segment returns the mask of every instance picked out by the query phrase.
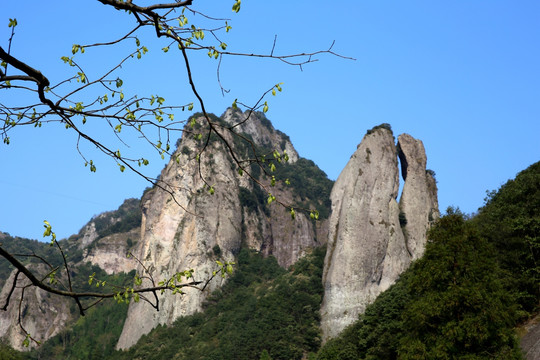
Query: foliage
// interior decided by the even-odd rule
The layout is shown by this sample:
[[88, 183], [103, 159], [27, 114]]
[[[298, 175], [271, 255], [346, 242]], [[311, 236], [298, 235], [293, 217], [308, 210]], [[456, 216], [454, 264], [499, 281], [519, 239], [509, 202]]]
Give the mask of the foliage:
[[248, 211], [255, 212], [259, 209], [268, 216], [270, 215], [269, 209], [266, 205], [266, 198], [264, 193], [260, 187], [254, 184], [252, 191], [244, 187], [240, 186], [239, 189], [239, 199], [241, 206], [246, 207]]
[[199, 313], [178, 319], [172, 327], [159, 327], [143, 338], [129, 351], [115, 354], [112, 358], [131, 359], [260, 359], [266, 351], [271, 359], [301, 359], [306, 354], [317, 350], [320, 342], [318, 309], [322, 298], [322, 266], [324, 259], [324, 249], [315, 249], [311, 255], [298, 261], [288, 272], [281, 268], [273, 257], [264, 258], [261, 254], [243, 248], [238, 255], [238, 268], [221, 290], [216, 291], [208, 300], [203, 313]]
[[[271, 186], [280, 183], [290, 187], [295, 197], [295, 206], [305, 209], [316, 210], [320, 219], [328, 218], [331, 209], [330, 194], [334, 182], [312, 161], [301, 157], [295, 163], [288, 161], [288, 155], [284, 152], [285, 144], [289, 140], [288, 136], [276, 130], [277, 134], [281, 136], [281, 149], [274, 149], [272, 144], [255, 145], [251, 135], [246, 133], [240, 134], [251, 142], [253, 147], [236, 137], [234, 143], [236, 152], [245, 156], [259, 159], [260, 163], [252, 163], [250, 167], [251, 174], [255, 179], [259, 180], [261, 176], [261, 166], [266, 173], [272, 179]], [[268, 203], [268, 194], [255, 182], [251, 191], [242, 187], [240, 191], [240, 203], [252, 211], [261, 210], [269, 216]], [[269, 130], [274, 131], [272, 124], [263, 113], [255, 112], [257, 119]]]
[[8, 345], [0, 342], [0, 360], [24, 360], [29, 358], [23, 353], [17, 351]]
[[266, 127], [270, 132], [274, 132], [274, 128], [271, 122], [266, 116], [264, 112], [257, 111], [255, 114], [259, 119], [264, 127]]
[[390, 131], [391, 133], [392, 131], [392, 129], [390, 124], [386, 123], [382, 123], [382, 124], [375, 126], [371, 129], [367, 130], [366, 134], [369, 135], [373, 133], [378, 129], [385, 129]]
[[513, 293], [519, 303], [525, 311], [532, 312], [538, 304], [540, 296], [540, 161], [518, 174], [514, 180], [510, 180], [497, 191], [493, 191], [489, 193], [484, 207], [480, 209], [478, 216], [474, 220], [483, 232], [496, 247], [501, 267], [509, 273], [504, 279], [506, 288]]
[[426, 169], [426, 174], [430, 176], [436, 181], [436, 172], [434, 170], [430, 169]]
[[300, 158], [294, 163], [289, 163], [277, 164], [275, 174], [276, 179], [289, 182], [293, 193], [300, 199], [299, 204], [302, 207], [308, 209], [316, 209], [319, 213], [319, 219], [327, 219], [331, 210], [330, 193], [334, 182], [328, 178], [326, 174], [312, 161], [304, 158]]
[[270, 355], [267, 350], [263, 350], [263, 352], [262, 352], [260, 357], [259, 360], [272, 360], [272, 357], [271, 359]]
[[91, 221], [95, 223], [96, 231], [98, 234], [98, 238], [100, 238], [113, 234], [126, 232], [141, 225], [141, 217], [140, 200], [136, 199], [128, 199], [115, 211], [107, 212], [94, 217]]
[[403, 227], [407, 224], [406, 214], [402, 211], [400, 211], [399, 214], [398, 218], [399, 220], [400, 226]]
[[[62, 265], [62, 259], [60, 254], [56, 250], [47, 243], [41, 242], [40, 241], [17, 237], [13, 237], [7, 234], [2, 233], [0, 239], [0, 243], [3, 248], [14, 254], [35, 254], [47, 258], [49, 262], [54, 266]], [[0, 289], [2, 288], [9, 275], [14, 268], [8, 261], [1, 257], [0, 258]], [[27, 257], [26, 256], [19, 259], [25, 264], [35, 263], [39, 262], [37, 258]]]
[[480, 359], [490, 358], [511, 359], [519, 359], [520, 356], [513, 329], [516, 318], [516, 307], [508, 293], [504, 289], [500, 280], [501, 272], [496, 261], [494, 248], [479, 232], [475, 225], [470, 222], [466, 222], [462, 214], [450, 212], [430, 232], [428, 243], [424, 257], [414, 264], [412, 271], [414, 275], [409, 282], [408, 291], [412, 298], [403, 312], [404, 330], [398, 351], [400, 358], [411, 359], [432, 358], [436, 359], [457, 358]]

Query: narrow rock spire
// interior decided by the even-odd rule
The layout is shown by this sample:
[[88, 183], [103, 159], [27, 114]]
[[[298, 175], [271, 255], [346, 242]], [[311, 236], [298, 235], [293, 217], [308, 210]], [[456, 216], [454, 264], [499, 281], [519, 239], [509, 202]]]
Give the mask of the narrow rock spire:
[[[328, 248], [323, 273], [323, 284], [325, 292], [321, 309], [321, 326], [323, 334], [323, 341], [336, 336], [347, 326], [354, 322], [370, 303], [382, 292], [393, 284], [410, 263], [422, 255], [429, 226], [439, 216], [436, 184], [431, 172], [426, 171], [426, 156], [422, 142], [406, 134], [400, 135], [398, 150], [394, 144], [394, 138], [388, 125], [382, 125], [369, 130], [334, 185], [331, 195], [332, 209], [329, 226]], [[399, 186], [398, 153], [400, 158], [405, 182], [399, 206], [396, 200]]]
[[328, 245], [323, 276], [323, 284], [325, 292], [321, 310], [322, 317], [321, 324], [324, 339], [336, 336], [342, 330], [357, 319], [359, 314], [383, 291], [391, 285], [399, 275], [410, 263], [399, 221], [399, 208], [396, 200], [399, 187], [399, 180], [396, 148], [391, 130], [381, 127], [371, 131], [366, 135], [335, 183], [331, 194], [332, 206], [332, 214], [330, 219]]

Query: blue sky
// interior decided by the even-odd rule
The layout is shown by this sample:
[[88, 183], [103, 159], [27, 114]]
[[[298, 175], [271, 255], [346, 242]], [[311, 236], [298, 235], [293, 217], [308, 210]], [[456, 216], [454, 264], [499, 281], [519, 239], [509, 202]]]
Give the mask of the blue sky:
[[[353, 61], [325, 55], [319, 56], [317, 62], [304, 66], [303, 71], [274, 61], [225, 57], [221, 65], [221, 81], [231, 92], [223, 98], [216, 80], [216, 63], [203, 54], [193, 57], [195, 79], [210, 111], [219, 115], [237, 98], [253, 104], [262, 93], [276, 83], [283, 82], [283, 93], [268, 99], [270, 108], [267, 114], [277, 128], [288, 134], [301, 156], [314, 160], [332, 179], [336, 179], [368, 129], [383, 122], [390, 123], [396, 135], [406, 132], [424, 142], [428, 158], [428, 166], [437, 173], [440, 207], [459, 206], [464, 212], [474, 212], [482, 205], [486, 190], [495, 189], [540, 158], [540, 4], [536, 1], [471, 1], [467, 2], [423, 1], [277, 1], [267, 2], [244, 0], [239, 15], [231, 12], [232, 0], [196, 1], [194, 7], [212, 16], [231, 18], [232, 31], [223, 38], [231, 51], [268, 53], [277, 34], [276, 53], [297, 53], [327, 49], [335, 39], [334, 51], [357, 60]], [[114, 162], [104, 158], [89, 146], [83, 147], [86, 156], [98, 163], [98, 171], [91, 174], [76, 150], [76, 140], [69, 131], [53, 124], [39, 128], [17, 128], [11, 133], [11, 145], [0, 145], [1, 192], [0, 229], [13, 235], [41, 239], [43, 219], [49, 220], [60, 238], [77, 232], [93, 215], [117, 208], [127, 197], [139, 197], [148, 184], [134, 174], [120, 172]], [[133, 24], [131, 18], [91, 0], [42, 2], [21, 0], [4, 3], [0, 20], [0, 44], [5, 47], [9, 39], [8, 19], [17, 18], [18, 24], [11, 52], [40, 70], [54, 82], [66, 77], [67, 68], [59, 58], [70, 53], [72, 44], [109, 41]], [[121, 71], [124, 87], [133, 93], [162, 95], [169, 103], [187, 103], [195, 100], [188, 90], [178, 51], [160, 52], [166, 44], [147, 33], [140, 38], [150, 51], [142, 60], [129, 63]], [[90, 70], [99, 70], [125, 53], [119, 51], [97, 52], [89, 51], [81, 59]], [[149, 175], [157, 175], [165, 164], [158, 156], [148, 155], [152, 163], [146, 170]], [[22, 101], [0, 89], [0, 103]], [[131, 151], [148, 154], [150, 149], [136, 140]], [[190, 114], [178, 112], [177, 118], [187, 118]], [[190, 16], [191, 24], [203, 20]]]

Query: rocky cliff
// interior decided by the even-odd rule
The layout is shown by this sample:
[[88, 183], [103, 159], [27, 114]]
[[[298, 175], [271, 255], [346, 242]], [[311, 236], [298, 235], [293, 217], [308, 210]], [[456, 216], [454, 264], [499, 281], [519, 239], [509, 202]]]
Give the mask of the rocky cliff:
[[[81, 274], [81, 267], [85, 267], [87, 263], [98, 266], [108, 274], [127, 273], [135, 268], [136, 262], [126, 257], [126, 253], [133, 248], [140, 236], [140, 201], [136, 199], [127, 199], [117, 210], [109, 211], [93, 217], [77, 234], [59, 242], [67, 257], [72, 275]], [[35, 287], [29, 287], [25, 290], [20, 314], [24, 328], [37, 340], [44, 341], [68, 328], [79, 316], [74, 307], [75, 303], [70, 299], [50, 294]], [[32, 341], [28, 347], [23, 347], [24, 333], [18, 325], [19, 309], [22, 289], [29, 281], [19, 273], [17, 287], [11, 296], [9, 305], [5, 311], [0, 311], [0, 338], [5, 339], [14, 349], [28, 350], [36, 345]], [[60, 255], [57, 250], [41, 242], [11, 237], [0, 233], [0, 241], [9, 251], [24, 254], [36, 254], [59, 266], [57, 275], [63, 283], [67, 283]], [[1, 275], [6, 277], [1, 279], [0, 306], [4, 305], [12, 285], [16, 273], [2, 257], [0, 261]], [[45, 279], [50, 270], [35, 258], [21, 257], [22, 261], [32, 261], [31, 269]], [[89, 270], [78, 276], [74, 284], [77, 287], [87, 282], [88, 276], [93, 272]], [[12, 272], [7, 276], [6, 270]]]
[[135, 269], [137, 264], [135, 260], [126, 256], [136, 245], [140, 237], [141, 212], [139, 199], [127, 199], [117, 210], [105, 212], [94, 217], [80, 230], [78, 235], [72, 236], [69, 241], [70, 244], [75, 244], [82, 252], [82, 262], [89, 262], [100, 267], [109, 275], [123, 272], [127, 273]]
[[[12, 294], [8, 305], [6, 311], [0, 311], [0, 338], [8, 340], [9, 344], [15, 349], [21, 351], [28, 350], [37, 344], [29, 341], [29, 347], [25, 347], [23, 344], [26, 336], [18, 325], [19, 314], [22, 319], [21, 324], [37, 341], [44, 341], [59, 333], [73, 317], [70, 310], [70, 305], [69, 301], [50, 294], [36, 287], [29, 287], [24, 290], [24, 297], [20, 301], [23, 288], [31, 282], [20, 273], [18, 277], [17, 287]], [[14, 269], [5, 283], [9, 286], [4, 286], [0, 294], [0, 304], [4, 305], [11, 289], [11, 285], [17, 272]], [[32, 270], [42, 273], [47, 273], [45, 266], [31, 265]]]
[[[348, 325], [355, 321], [369, 303], [390, 286], [409, 265], [411, 261], [421, 256], [426, 239], [426, 232], [431, 221], [438, 216], [438, 209], [435, 183], [430, 173], [426, 171], [426, 157], [422, 143], [407, 135], [400, 135], [397, 149], [390, 127], [386, 124], [368, 131], [336, 182], [331, 192], [332, 210], [329, 225], [328, 246], [323, 275], [325, 293], [321, 309], [321, 325], [324, 339], [334, 337]], [[397, 202], [399, 186], [398, 153], [401, 160], [405, 183], [400, 203]]]
[[[309, 248], [322, 245], [326, 239], [324, 222], [318, 226], [299, 210], [295, 221], [291, 221], [289, 210], [277, 205], [265, 205], [268, 194], [246, 176], [240, 175], [237, 166], [224, 142], [212, 135], [197, 163], [197, 155], [205, 144], [197, 135], [198, 131], [204, 132], [203, 118], [195, 116], [194, 121], [186, 131], [169, 163], [160, 174], [161, 183], [169, 192], [157, 187], [146, 193], [142, 200], [142, 214], [141, 237], [136, 254], [145, 264], [152, 265], [154, 277], [161, 280], [186, 269], [195, 269], [195, 280], [208, 279], [216, 268], [215, 262], [218, 257], [226, 261], [233, 261], [241, 246], [245, 245], [269, 255], [274, 255], [282, 266], [290, 266]], [[233, 147], [234, 152], [248, 158], [255, 156], [251, 151], [256, 148], [259, 154], [271, 153], [275, 150], [288, 153], [289, 165], [279, 165], [283, 172], [301, 162], [288, 137], [275, 129], [262, 113], [254, 113], [247, 119], [248, 113], [230, 109], [220, 118], [212, 118], [217, 126], [234, 128], [241, 137], [224, 131], [226, 141]], [[202, 302], [209, 293], [221, 285], [222, 279], [211, 282], [204, 292], [193, 289], [186, 289], [186, 295], [160, 297], [160, 312], [156, 311], [145, 302], [134, 303], [130, 305], [126, 322], [117, 347], [123, 349], [130, 347], [143, 335], [159, 324], [171, 324], [176, 318], [201, 310]], [[280, 183], [272, 188], [272, 194], [284, 202], [309, 201], [308, 197], [300, 200], [295, 191]], [[251, 175], [267, 186], [271, 178], [261, 176], [259, 167], [255, 165], [251, 167]]]

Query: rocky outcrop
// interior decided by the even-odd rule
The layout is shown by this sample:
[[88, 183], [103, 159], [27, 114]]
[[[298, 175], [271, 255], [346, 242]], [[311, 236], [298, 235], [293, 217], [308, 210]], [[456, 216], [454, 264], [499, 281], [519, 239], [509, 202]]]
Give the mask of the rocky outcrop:
[[540, 314], [538, 314], [529, 320], [524, 324], [521, 325], [518, 330], [518, 333], [521, 333], [520, 346], [523, 355], [526, 360], [540, 360]]
[[78, 234], [70, 237], [69, 242], [70, 245], [76, 244], [79, 249], [89, 249], [95, 241], [112, 234], [126, 233], [131, 230], [140, 228], [141, 215], [139, 199], [130, 198], [124, 201], [117, 210], [108, 211], [95, 216], [80, 230]]
[[398, 152], [401, 165], [404, 184], [400, 201], [400, 208], [402, 212], [402, 222], [405, 222], [404, 227], [407, 244], [407, 248], [413, 260], [417, 259], [423, 255], [426, 239], [426, 233], [430, 226], [439, 216], [436, 182], [433, 175], [433, 172], [426, 170], [427, 159], [422, 141], [418, 140], [407, 134], [403, 134], [398, 137]]
[[330, 219], [328, 245], [323, 278], [325, 293], [321, 311], [322, 316], [321, 327], [326, 338], [336, 336], [346, 325], [355, 321], [369, 303], [390, 285], [409, 264], [405, 241], [399, 225], [399, 208], [396, 200], [399, 186], [397, 155], [392, 132], [386, 129], [381, 128], [365, 136], [336, 182], [331, 194], [332, 206], [332, 214]]
[[426, 172], [426, 159], [422, 143], [407, 135], [401, 135], [400, 156], [406, 179], [400, 206], [397, 201], [399, 185], [398, 154], [392, 132], [387, 124], [369, 130], [334, 185], [331, 195], [332, 209], [329, 225], [328, 245], [323, 274], [324, 296], [321, 309], [321, 325], [324, 340], [336, 336], [348, 325], [354, 322], [370, 303], [393, 283], [415, 258], [422, 254], [430, 221], [438, 216], [437, 198], [433, 180]]
[[[300, 212], [293, 222], [289, 213], [277, 205], [267, 206], [265, 193], [246, 176], [239, 175], [237, 167], [225, 145], [217, 139], [211, 139], [199, 160], [200, 170], [195, 156], [204, 143], [191, 135], [186, 135], [182, 139], [170, 162], [162, 172], [160, 186], [166, 190], [157, 187], [146, 193], [142, 200], [143, 210], [140, 241], [137, 252], [139, 259], [152, 268], [154, 278], [161, 280], [186, 269], [195, 269], [195, 280], [208, 279], [216, 268], [217, 253], [224, 261], [232, 261], [243, 244], [269, 255], [274, 255], [282, 266], [287, 266], [295, 262], [309, 248], [321, 245], [315, 226]], [[121, 349], [129, 348], [143, 335], [159, 324], [171, 324], [176, 318], [199, 311], [206, 296], [221, 285], [223, 280], [215, 278], [203, 292], [188, 287], [183, 295], [168, 295], [160, 297], [160, 312], [156, 311], [145, 302], [132, 303], [117, 347]], [[287, 137], [273, 128], [269, 121], [261, 113], [253, 114], [246, 120], [247, 113], [228, 109], [221, 119], [213, 119], [224, 126], [234, 126], [235, 131], [252, 140], [254, 146], [264, 149], [275, 149], [282, 153], [285, 149], [292, 163], [298, 159], [298, 155]], [[283, 186], [277, 186], [271, 191], [284, 202], [295, 199], [293, 193]], [[225, 133], [227, 142], [235, 147], [236, 153], [249, 152], [252, 147], [242, 148], [233, 134]], [[197, 131], [202, 128], [203, 118], [199, 118], [193, 128]], [[269, 179], [259, 178], [261, 182], [268, 183]]]
[[96, 230], [96, 226], [95, 222], [91, 220], [91, 221], [84, 226], [79, 233], [77, 237], [77, 242], [79, 249], [83, 249], [87, 247], [96, 240], [99, 236]]
[[[22, 324], [25, 330], [33, 336], [37, 341], [44, 341], [57, 334], [64, 329], [66, 325], [71, 318], [69, 300], [56, 296], [50, 294], [36, 287], [31, 286], [25, 289], [23, 301], [22, 300], [20, 311], [22, 318]], [[35, 342], [30, 342], [28, 348], [23, 345], [26, 336], [18, 325], [19, 313], [19, 304], [21, 297], [22, 287], [30, 283], [28, 279], [21, 274], [18, 275], [17, 287], [11, 296], [9, 304], [6, 311], [0, 311], [0, 338], [6, 339], [13, 348], [20, 351], [27, 351], [36, 346]], [[0, 293], [0, 304], [5, 304], [7, 298], [15, 277], [16, 271], [14, 270], [10, 275]], [[32, 270], [36, 271], [46, 272], [43, 266], [32, 265]]]
[[122, 272], [128, 273], [136, 268], [137, 264], [135, 260], [127, 256], [128, 253], [140, 237], [140, 229], [136, 228], [124, 233], [112, 234], [98, 240], [85, 250], [83, 262], [89, 262], [100, 267], [109, 275], [116, 274]]

